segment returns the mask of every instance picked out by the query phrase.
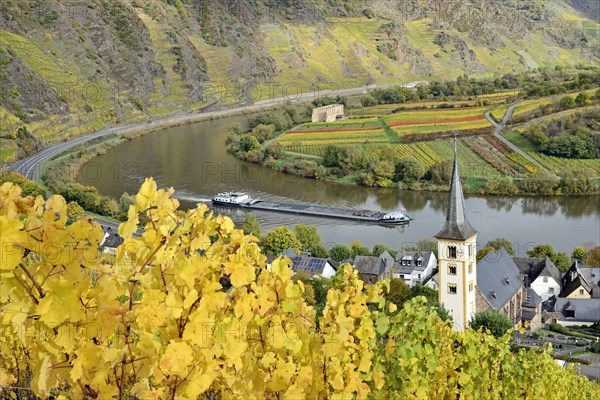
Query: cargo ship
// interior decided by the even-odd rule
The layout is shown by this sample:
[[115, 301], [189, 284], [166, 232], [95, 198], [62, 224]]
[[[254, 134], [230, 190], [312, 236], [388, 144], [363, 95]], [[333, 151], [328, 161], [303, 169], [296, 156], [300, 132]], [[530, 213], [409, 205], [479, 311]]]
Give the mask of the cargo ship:
[[325, 206], [323, 205], [280, 202], [256, 199], [252, 199], [247, 193], [239, 192], [224, 192], [218, 194], [212, 198], [212, 203], [216, 205], [235, 207], [254, 210], [270, 211], [300, 214], [315, 216], [345, 219], [364, 222], [384, 224], [405, 224], [411, 220], [404, 210], [387, 213], [377, 211]]

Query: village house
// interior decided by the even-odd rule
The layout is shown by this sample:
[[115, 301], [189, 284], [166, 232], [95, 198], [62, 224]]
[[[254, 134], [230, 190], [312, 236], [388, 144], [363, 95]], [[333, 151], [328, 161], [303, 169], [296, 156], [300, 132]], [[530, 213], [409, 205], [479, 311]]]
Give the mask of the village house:
[[100, 246], [104, 254], [115, 255], [117, 247], [123, 243], [124, 239], [116, 232], [110, 227], [102, 225], [102, 227], [104, 234], [103, 240], [101, 241]]
[[530, 288], [526, 288], [526, 296], [521, 305], [522, 322], [528, 325], [532, 330], [536, 330], [542, 327], [542, 323], [541, 317], [542, 315], [542, 298], [536, 293], [534, 289]]
[[560, 295], [561, 289], [561, 273], [552, 262], [549, 258], [518, 258], [513, 258], [516, 265], [520, 270], [522, 279], [526, 288], [530, 288], [534, 290], [537, 295], [545, 302], [552, 297]]
[[340, 119], [344, 119], [344, 106], [341, 104], [333, 104], [315, 108], [314, 108], [312, 112], [312, 119], [311, 119], [313, 123], [318, 122], [333, 122]]
[[550, 323], [557, 323], [565, 326], [578, 325], [591, 325], [595, 322], [600, 320], [600, 298], [570, 298], [560, 297], [556, 299], [553, 311], [548, 321]]
[[267, 266], [269, 269], [271, 264], [277, 257], [288, 257], [292, 262], [292, 269], [295, 273], [300, 272], [304, 272], [311, 276], [321, 276], [327, 278], [334, 276], [336, 271], [327, 259], [312, 257], [309, 253], [305, 252], [298, 255], [293, 249], [288, 249], [277, 256], [267, 256]]
[[581, 265], [576, 260], [562, 278], [562, 287], [560, 297], [569, 298], [578, 298], [583, 299], [596, 298], [600, 298], [600, 272], [595, 268], [591, 268]]
[[366, 283], [376, 283], [383, 276], [387, 274], [383, 273], [392, 269], [394, 264], [394, 258], [386, 251], [379, 256], [356, 256], [353, 263], [358, 272], [359, 277]]
[[392, 263], [389, 268], [384, 269], [379, 279], [401, 279], [411, 287], [421, 284], [430, 277], [437, 266], [437, 259], [434, 253], [430, 251], [421, 253], [416, 251], [400, 251], [397, 254], [395, 263]]
[[[520, 276], [520, 272], [509, 253], [503, 247], [497, 252], [490, 252], [481, 260], [477, 263], [478, 272], [477, 277], [476, 306], [477, 312], [491, 309], [495, 309], [505, 315], [516, 325], [521, 321], [522, 315], [522, 307], [523, 303], [527, 298], [527, 293]], [[542, 303], [533, 299], [526, 303], [529, 309], [538, 309], [538, 303]], [[528, 314], [529, 321], [537, 317]]]

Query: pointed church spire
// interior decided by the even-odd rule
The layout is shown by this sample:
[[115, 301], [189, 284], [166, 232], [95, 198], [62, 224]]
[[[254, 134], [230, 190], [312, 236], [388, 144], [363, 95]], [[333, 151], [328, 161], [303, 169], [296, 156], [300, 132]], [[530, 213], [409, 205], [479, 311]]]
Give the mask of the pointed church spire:
[[458, 165], [457, 154], [456, 134], [454, 140], [454, 163], [450, 187], [449, 199], [445, 224], [441, 231], [434, 237], [459, 240], [466, 240], [474, 235], [478, 232], [471, 226], [466, 217], [464, 207], [464, 200]]

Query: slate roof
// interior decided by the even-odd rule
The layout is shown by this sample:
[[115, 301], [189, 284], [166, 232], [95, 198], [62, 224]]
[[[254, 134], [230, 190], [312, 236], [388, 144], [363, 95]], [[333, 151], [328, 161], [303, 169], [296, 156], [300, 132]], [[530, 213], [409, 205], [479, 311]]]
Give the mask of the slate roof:
[[522, 303], [522, 307], [531, 308], [535, 308], [542, 303], [542, 298], [532, 289], [527, 287], [526, 292], [526, 297], [523, 301]]
[[[418, 270], [425, 270], [430, 261], [431, 257], [433, 256], [433, 252], [429, 251], [422, 253], [417, 252], [413, 251], [398, 253], [396, 257], [396, 263], [399, 270], [406, 270], [411, 271], [415, 269]], [[408, 265], [402, 265], [402, 261], [409, 261]], [[417, 262], [420, 258], [421, 263], [419, 266]]]
[[124, 240], [120, 235], [116, 234], [109, 234], [106, 238], [102, 244], [102, 246], [110, 248], [116, 248], [121, 244], [125, 241]]
[[286, 256], [290, 258], [292, 261], [295, 257], [299, 256], [298, 255], [293, 249], [289, 248], [278, 255], [267, 255], [267, 263], [269, 264], [273, 262], [276, 258]]
[[454, 164], [451, 183], [445, 224], [440, 232], [434, 237], [444, 239], [466, 240], [476, 234], [477, 232], [470, 224], [466, 218], [465, 211], [464, 199], [460, 177], [456, 149], [456, 140], [455, 138], [454, 159]]
[[125, 241], [118, 233], [114, 232], [112, 228], [107, 226], [101, 225], [104, 233], [105, 233], [105, 237], [102, 242], [101, 246], [109, 248], [116, 248]]
[[[592, 294], [592, 297], [600, 297], [600, 288], [594, 284], [593, 279], [595, 279], [598, 274], [589, 270], [589, 268], [579, 267], [578, 263], [576, 260], [563, 277], [561, 285], [562, 285], [560, 297], [566, 297], [568, 296], [580, 287], [583, 287], [588, 293]], [[592, 282], [588, 281], [589, 278]]]
[[375, 275], [379, 276], [383, 271], [385, 267], [382, 258], [374, 256], [356, 256], [353, 263], [358, 272], [362, 274], [366, 274]]
[[[557, 298], [554, 308], [555, 312], [559, 313], [560, 317], [559, 319], [564, 319], [576, 321], [594, 322], [600, 320], [600, 299], [579, 299]], [[574, 317], [567, 317], [566, 311], [573, 310], [574, 312]]]
[[482, 260], [477, 263], [477, 287], [492, 307], [499, 309], [515, 295], [515, 294], [523, 285], [519, 275], [519, 270], [508, 252], [503, 248], [496, 252], [489, 252]]
[[561, 282], [561, 274], [560, 272], [549, 258], [520, 258], [516, 257], [512, 259], [526, 279], [525, 286], [529, 287], [538, 277], [542, 276], [552, 277], [559, 285]]

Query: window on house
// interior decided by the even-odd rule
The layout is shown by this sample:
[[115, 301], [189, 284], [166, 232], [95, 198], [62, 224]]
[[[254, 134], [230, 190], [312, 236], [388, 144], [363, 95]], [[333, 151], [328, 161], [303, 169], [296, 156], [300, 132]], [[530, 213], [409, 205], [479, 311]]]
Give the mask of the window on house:
[[421, 274], [418, 274], [418, 279], [421, 279]]
[[579, 295], [583, 295], [584, 294], [584, 290], [583, 289], [579, 289]]
[[543, 282], [546, 283], [548, 282], [548, 277], [544, 276], [543, 278]]
[[451, 294], [456, 294], [457, 292], [457, 285], [455, 284], [448, 284], [448, 293]]
[[456, 275], [457, 271], [457, 269], [456, 265], [449, 265], [448, 270], [448, 274], [452, 275]]
[[555, 288], [552, 287], [548, 288], [548, 292], [549, 294], [553, 294], [554, 293], [554, 289]]
[[574, 318], [575, 316], [575, 311], [573, 310], [566, 310], [565, 312], [565, 316], [568, 318]]
[[474, 288], [474, 285], [472, 281], [469, 283], [469, 292], [472, 292]]
[[468, 272], [470, 275], [473, 271], [473, 265], [471, 262], [468, 266]]
[[456, 246], [449, 246], [448, 249], [448, 258], [455, 259], [456, 257], [457, 251]]
[[473, 250], [473, 246], [471, 243], [468, 247], [469, 258], [470, 256], [471, 258]]

